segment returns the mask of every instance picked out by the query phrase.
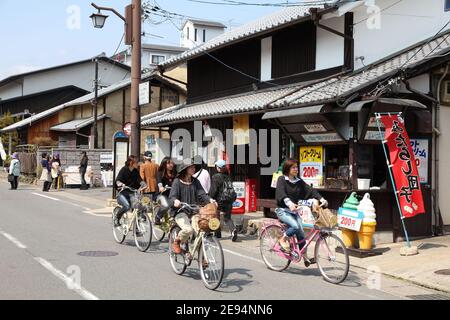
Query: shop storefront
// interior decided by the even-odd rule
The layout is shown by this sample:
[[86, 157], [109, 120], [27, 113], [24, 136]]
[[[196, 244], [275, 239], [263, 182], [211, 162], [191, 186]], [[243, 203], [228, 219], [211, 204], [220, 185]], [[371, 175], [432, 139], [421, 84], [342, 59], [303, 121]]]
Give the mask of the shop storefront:
[[416, 101], [401, 99], [385, 99], [355, 102], [345, 108], [323, 105], [271, 112], [264, 115], [263, 119], [278, 125], [288, 137], [289, 143], [294, 147], [284, 156], [297, 158], [300, 163], [300, 174], [303, 179], [319, 191], [329, 202], [331, 208], [338, 208], [352, 192], [356, 192], [361, 196], [369, 192], [377, 213], [377, 231], [392, 232], [392, 241], [403, 236], [399, 215], [382, 147], [380, 133], [375, 116], [375, 112], [401, 112], [405, 118], [406, 126], [418, 162], [423, 196], [427, 213], [405, 220], [410, 236], [428, 236], [432, 234], [430, 178], [431, 160], [429, 156], [432, 135], [431, 116], [428, 107]]

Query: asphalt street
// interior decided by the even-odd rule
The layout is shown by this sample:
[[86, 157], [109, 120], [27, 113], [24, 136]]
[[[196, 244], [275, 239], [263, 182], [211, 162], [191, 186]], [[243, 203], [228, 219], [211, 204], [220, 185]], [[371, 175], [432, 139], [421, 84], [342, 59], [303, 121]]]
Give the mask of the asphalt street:
[[[434, 291], [416, 286], [407, 282], [380, 276], [379, 287], [371, 285], [374, 274], [362, 269], [352, 268], [348, 278], [341, 286], [325, 283], [315, 265], [307, 269], [303, 265], [293, 266], [281, 273], [268, 270], [260, 258], [258, 244], [256, 238], [244, 238], [233, 244], [227, 237], [221, 241], [225, 251], [225, 278], [220, 288], [215, 291], [207, 290], [202, 283], [195, 262], [183, 276], [175, 275], [170, 266], [167, 251], [167, 241], [154, 242], [147, 253], [138, 252], [130, 236], [122, 246], [114, 242], [111, 229], [111, 218], [107, 215], [93, 214], [101, 208], [99, 201], [90, 203], [65, 194], [70, 191], [43, 193], [31, 186], [22, 186], [16, 191], [10, 191], [6, 183], [0, 181], [0, 299], [193, 299], [250, 299], [254, 300], [273, 299], [407, 299], [411, 295], [423, 295], [436, 293]], [[107, 251], [114, 255], [104, 257], [83, 256], [78, 253], [87, 251]], [[79, 280], [81, 287], [72, 285]]]

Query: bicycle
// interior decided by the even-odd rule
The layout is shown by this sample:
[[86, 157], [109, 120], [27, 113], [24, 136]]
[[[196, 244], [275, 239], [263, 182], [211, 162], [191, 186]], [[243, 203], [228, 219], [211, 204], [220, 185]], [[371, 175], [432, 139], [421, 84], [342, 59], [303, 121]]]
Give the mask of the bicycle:
[[114, 208], [112, 216], [113, 224], [113, 233], [115, 241], [119, 244], [122, 244], [129, 233], [132, 230], [137, 249], [142, 252], [146, 252], [150, 247], [152, 239], [152, 226], [151, 221], [147, 213], [151, 199], [142, 195], [142, 190], [147, 187], [142, 185], [140, 189], [135, 189], [125, 186], [119, 193], [129, 189], [133, 194], [131, 196], [131, 212], [124, 213], [119, 222], [120, 226], [115, 226], [114, 222], [118, 212], [122, 206], [119, 205]]
[[[157, 197], [157, 201], [152, 203], [151, 209], [149, 213], [151, 219], [153, 236], [157, 241], [162, 241], [167, 233], [169, 235], [171, 225], [170, 222], [170, 218], [168, 212], [168, 202], [167, 197], [161, 194]], [[165, 212], [161, 220], [161, 225], [155, 225], [155, 219], [159, 208], [164, 207]], [[172, 189], [169, 186], [165, 186], [165, 191]]]
[[[209, 219], [208, 227], [201, 227], [197, 235], [193, 236], [193, 245], [189, 247], [189, 243], [182, 244], [182, 253], [176, 255], [173, 250], [173, 243], [181, 229], [176, 223], [174, 217], [169, 220], [171, 225], [169, 233], [169, 257], [172, 268], [177, 275], [182, 275], [193, 260], [197, 260], [202, 280], [206, 288], [213, 290], [217, 289], [221, 285], [224, 274], [224, 256], [222, 247], [218, 239], [214, 236], [213, 231], [217, 230], [220, 226], [220, 221], [216, 218]], [[191, 215], [199, 213], [199, 207], [190, 205], [183, 202], [178, 212], [184, 212]], [[194, 258], [197, 254], [197, 259]], [[192, 243], [192, 238], [190, 242]]]
[[[278, 241], [285, 232], [288, 226], [274, 219], [275, 220], [263, 225], [260, 237], [260, 249], [263, 261], [269, 269], [280, 272], [288, 268], [291, 262], [297, 263], [301, 262], [303, 256], [307, 251], [308, 246], [314, 241], [316, 242], [314, 250], [314, 257], [318, 266], [319, 270], [325, 281], [335, 284], [343, 282], [347, 277], [349, 270], [349, 257], [345, 246], [341, 239], [333, 233], [334, 228], [323, 228], [313, 225], [310, 231], [302, 242], [305, 242], [303, 248], [299, 250], [299, 243], [296, 236], [290, 238], [290, 245], [291, 251], [287, 252], [282, 249]], [[330, 266], [326, 265], [328, 261]], [[332, 273], [335, 269], [335, 274]]]

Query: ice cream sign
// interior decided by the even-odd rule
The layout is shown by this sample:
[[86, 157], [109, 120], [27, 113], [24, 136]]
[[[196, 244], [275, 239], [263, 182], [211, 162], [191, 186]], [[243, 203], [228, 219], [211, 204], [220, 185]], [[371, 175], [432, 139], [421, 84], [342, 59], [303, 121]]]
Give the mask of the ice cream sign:
[[300, 165], [299, 172], [300, 176], [304, 181], [310, 185], [312, 184], [315, 187], [322, 185], [323, 169], [323, 146], [306, 146], [300, 148]]

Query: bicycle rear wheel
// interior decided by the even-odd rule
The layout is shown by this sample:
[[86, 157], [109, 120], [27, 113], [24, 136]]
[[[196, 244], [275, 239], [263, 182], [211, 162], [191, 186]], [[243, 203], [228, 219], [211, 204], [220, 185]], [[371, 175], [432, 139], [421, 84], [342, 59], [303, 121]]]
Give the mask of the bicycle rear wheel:
[[222, 247], [219, 241], [214, 237], [214, 236], [210, 235], [203, 238], [202, 245], [199, 251], [198, 258], [199, 267], [202, 279], [206, 287], [211, 290], [214, 290], [218, 288], [222, 282], [224, 274], [224, 256]]
[[153, 236], [157, 241], [161, 241], [163, 240], [165, 235], [165, 231], [160, 227], [162, 226], [155, 225], [155, 221], [156, 215], [158, 211], [159, 207], [153, 207], [153, 209], [151, 213], [151, 218], [153, 226], [152, 227]]
[[339, 237], [333, 234], [328, 233], [324, 234], [321, 234], [316, 243], [315, 250], [315, 258], [319, 269], [325, 281], [335, 284], [338, 284], [344, 281], [347, 277], [349, 270], [349, 257], [345, 245]]
[[180, 275], [184, 273], [187, 267], [184, 254], [176, 254], [173, 250], [173, 243], [181, 229], [177, 226], [176, 226], [171, 229], [171, 230], [169, 234], [169, 256], [171, 265], [173, 270], [176, 274]]
[[148, 250], [151, 244], [152, 238], [152, 226], [149, 216], [144, 212], [140, 212], [142, 213], [138, 213], [134, 221], [133, 228], [133, 233], [135, 241], [136, 246], [139, 251], [144, 252]]
[[120, 207], [115, 207], [117, 208], [114, 208], [112, 216], [112, 227], [113, 235], [115, 240], [118, 244], [122, 244], [124, 241], [126, 237], [123, 232], [122, 230], [123, 230], [122, 226], [116, 227], [114, 225], [114, 221], [117, 214], [120, 209]]
[[279, 238], [283, 235], [283, 231], [281, 227], [277, 225], [273, 225], [266, 228], [262, 233], [260, 239], [260, 250], [262, 258], [267, 267], [272, 270], [280, 272], [284, 270], [290, 266], [291, 260], [285, 258], [278, 255], [278, 254], [274, 248], [277, 243]]

